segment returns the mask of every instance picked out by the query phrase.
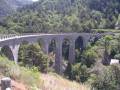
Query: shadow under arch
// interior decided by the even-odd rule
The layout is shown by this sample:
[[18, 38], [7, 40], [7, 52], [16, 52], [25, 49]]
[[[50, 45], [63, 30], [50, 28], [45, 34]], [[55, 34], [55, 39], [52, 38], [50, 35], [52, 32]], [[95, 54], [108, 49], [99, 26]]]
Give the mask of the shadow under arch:
[[14, 58], [13, 53], [10, 47], [6, 45], [2, 47], [1, 50], [1, 55], [6, 57], [10, 60], [14, 61]]
[[70, 44], [70, 40], [66, 38], [65, 38], [62, 43], [62, 55], [64, 60], [68, 60], [69, 58], [69, 52]]
[[51, 40], [48, 47], [48, 54], [53, 56], [55, 61], [56, 48], [56, 41], [54, 37], [52, 40], [51, 38]]
[[81, 36], [77, 37], [77, 39], [75, 41], [75, 49], [79, 50], [81, 53], [83, 51], [84, 47], [83, 37]]
[[81, 62], [82, 52], [83, 54], [84, 46], [83, 37], [79, 36], [75, 41], [75, 62]]
[[70, 40], [66, 38], [64, 38], [62, 42], [62, 59], [63, 57], [62, 64], [62, 73], [66, 73], [65, 72], [68, 66], [69, 62], [69, 54], [70, 44]]

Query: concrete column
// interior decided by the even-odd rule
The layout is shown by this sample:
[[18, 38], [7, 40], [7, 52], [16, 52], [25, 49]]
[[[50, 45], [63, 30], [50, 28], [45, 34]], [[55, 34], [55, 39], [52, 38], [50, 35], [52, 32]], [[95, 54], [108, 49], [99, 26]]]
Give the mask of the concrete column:
[[70, 40], [69, 53], [69, 61], [72, 65], [75, 61], [75, 40]]
[[18, 63], [18, 54], [20, 45], [11, 45], [9, 46], [12, 52], [14, 61], [16, 62], [14, 63]]
[[62, 74], [62, 40], [58, 39], [56, 42], [56, 49], [55, 62], [55, 70], [58, 74]]

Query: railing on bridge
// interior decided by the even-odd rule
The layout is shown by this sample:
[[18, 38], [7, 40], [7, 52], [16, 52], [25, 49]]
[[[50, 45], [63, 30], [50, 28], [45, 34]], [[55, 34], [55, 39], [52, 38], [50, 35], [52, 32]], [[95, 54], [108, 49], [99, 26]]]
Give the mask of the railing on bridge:
[[31, 35], [40, 35], [40, 33], [24, 33], [22, 34], [0, 34], [0, 40], [8, 39], [9, 38], [18, 37]]
[[0, 34], [0, 40], [1, 40], [14, 37], [19, 36], [23, 36], [20, 34]]

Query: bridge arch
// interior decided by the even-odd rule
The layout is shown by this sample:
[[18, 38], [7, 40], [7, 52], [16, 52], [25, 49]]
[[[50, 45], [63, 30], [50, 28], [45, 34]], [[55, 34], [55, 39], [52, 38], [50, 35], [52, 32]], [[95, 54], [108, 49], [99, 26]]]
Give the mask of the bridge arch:
[[68, 67], [69, 61], [69, 53], [70, 45], [70, 41], [68, 37], [67, 37], [63, 39], [62, 42], [62, 60], [63, 58], [62, 63], [62, 72], [65, 72], [67, 65]]
[[68, 60], [69, 58], [69, 50], [70, 46], [69, 48], [70, 44], [70, 40], [66, 38], [64, 38], [62, 42], [62, 53], [63, 59]]
[[54, 55], [56, 52], [56, 42], [55, 38], [52, 38], [49, 43], [49, 45], [48, 52], [51, 53], [51, 51]]
[[75, 49], [79, 49], [77, 50], [82, 51], [84, 47], [84, 38], [82, 36], [78, 36], [75, 40]]
[[9, 44], [11, 45], [7, 44], [9, 45], [5, 45], [1, 48], [1, 52], [3, 52], [3, 53], [8, 59], [13, 60], [14, 60], [15, 63], [19, 62], [18, 61], [18, 56], [19, 44]]
[[1, 48], [1, 52], [2, 56], [6, 56], [9, 60], [14, 60], [13, 52], [12, 52], [11, 48], [7, 45], [6, 45]]

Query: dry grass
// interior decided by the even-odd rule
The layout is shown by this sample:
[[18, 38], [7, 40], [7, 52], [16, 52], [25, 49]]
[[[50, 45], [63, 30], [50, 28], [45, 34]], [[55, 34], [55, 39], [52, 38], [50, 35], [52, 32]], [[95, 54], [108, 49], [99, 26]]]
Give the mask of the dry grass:
[[90, 90], [90, 87], [86, 85], [81, 84], [80, 86], [80, 84], [73, 81], [70, 81], [59, 76], [55, 74], [56, 75], [50, 74], [42, 74], [42, 78], [44, 81], [44, 83], [41, 90]]
[[[18, 82], [19, 83], [15, 83], [13, 84], [17, 87], [20, 86], [20, 88], [24, 87], [25, 86], [26, 88], [30, 88], [28, 89], [14, 89], [17, 90], [90, 90], [90, 87], [86, 85], [83, 85], [73, 81], [68, 81], [70, 80], [65, 79], [62, 77], [56, 74], [51, 73], [49, 74], [40, 74], [40, 72], [39, 72], [35, 69], [30, 69], [23, 67], [19, 67], [21, 66], [17, 65], [10, 61], [5, 58], [1, 57], [0, 58], [0, 77], [2, 78], [4, 76], [11, 77], [11, 79], [12, 79]], [[40, 88], [42, 89], [37, 89]]]

